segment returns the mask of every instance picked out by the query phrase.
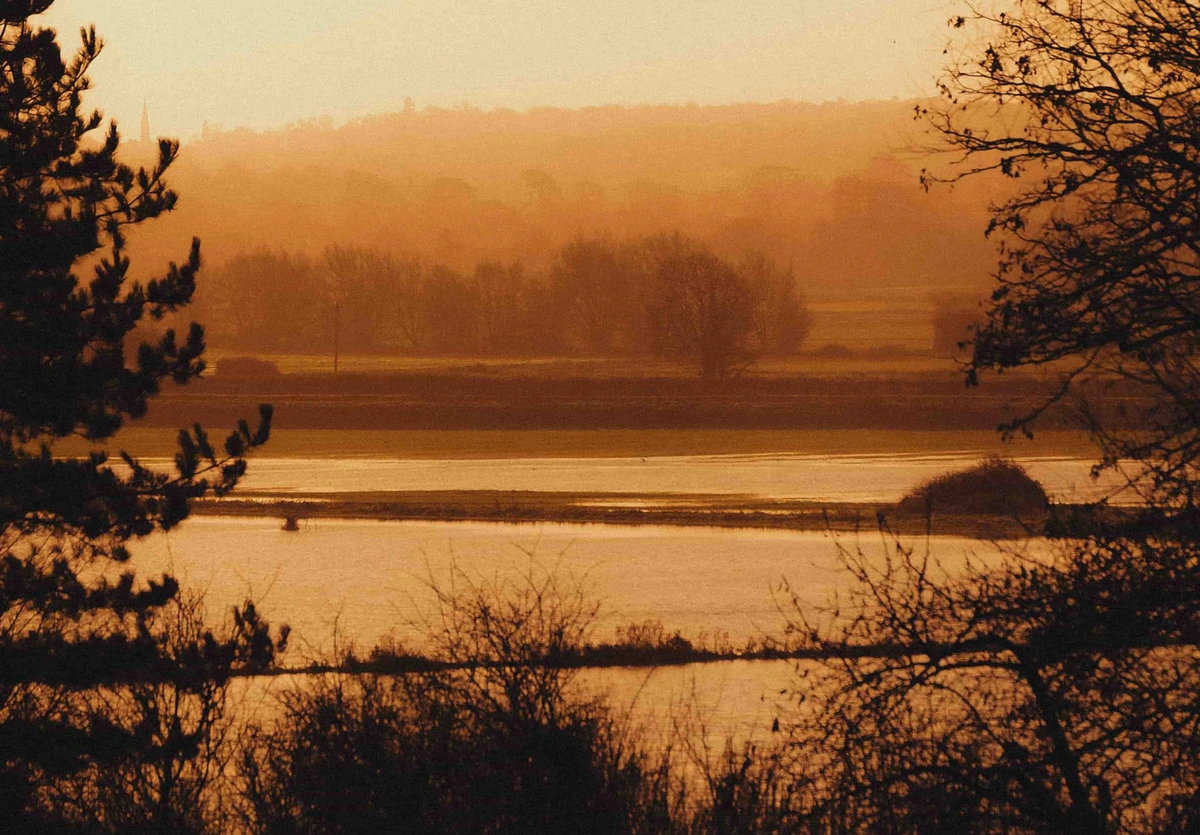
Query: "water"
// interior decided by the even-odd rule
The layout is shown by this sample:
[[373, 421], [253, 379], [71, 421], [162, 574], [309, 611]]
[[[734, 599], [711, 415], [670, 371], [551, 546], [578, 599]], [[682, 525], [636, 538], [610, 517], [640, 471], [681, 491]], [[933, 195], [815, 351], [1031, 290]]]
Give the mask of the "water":
[[[431, 582], [447, 588], [453, 565], [470, 578], [518, 581], [527, 573], [553, 571], [568, 584], [576, 580], [601, 607], [595, 635], [610, 639], [618, 625], [652, 619], [693, 638], [725, 632], [735, 643], [764, 634], [780, 634], [793, 609], [791, 591], [806, 609], [822, 605], [847, 579], [839, 566], [838, 544], [876, 554], [887, 545], [875, 534], [832, 536], [821, 532], [634, 526], [316, 520], [291, 533], [280, 530], [278, 519], [206, 516], [193, 518], [171, 533], [155, 535], [134, 545], [134, 564], [143, 576], [171, 570], [190, 588], [203, 590], [209, 615], [217, 615], [250, 596], [272, 623], [289, 623], [294, 629], [290, 664], [330, 653], [336, 642], [365, 651], [389, 635], [419, 649], [427, 620], [437, 612]], [[792, 689], [799, 684], [792, 662], [734, 662], [655, 669], [608, 669], [581, 672], [581, 685], [606, 695], [614, 708], [650, 728], [668, 729], [685, 706], [704, 720], [703, 739], [719, 747], [725, 738], [761, 737], [794, 700]], [[932, 537], [926, 544], [951, 565], [970, 552], [984, 558], [995, 552], [989, 544], [952, 537]], [[289, 685], [287, 681], [265, 682], [270, 689]]]
[[[471, 578], [516, 580], [530, 571], [556, 571], [565, 581], [579, 581], [589, 596], [601, 603], [600, 632], [611, 634], [614, 626], [654, 618], [691, 636], [722, 631], [738, 642], [763, 633], [779, 634], [791, 609], [790, 597], [781, 591], [784, 580], [806, 605], [821, 605], [845, 578], [839, 568], [837, 542], [849, 547], [861, 544], [867, 552], [884, 547], [877, 533], [833, 536], [823, 532], [685, 527], [320, 520], [306, 521], [299, 532], [283, 532], [276, 519], [208, 516], [190, 519], [176, 531], [151, 537], [134, 545], [135, 564], [144, 575], [173, 570], [189, 587], [204, 590], [210, 611], [220, 611], [250, 596], [271, 620], [291, 624], [299, 641], [315, 650], [330, 650], [335, 635], [367, 648], [389, 634], [413, 643], [421, 636], [421, 620], [432, 613], [434, 598], [431, 584], [446, 585], [454, 566]], [[929, 546], [949, 559], [992, 550], [989, 544], [951, 537], [933, 537]]]
[[[777, 453], [754, 455], [694, 455], [635, 458], [539, 458], [439, 460], [384, 458], [255, 458], [242, 485], [244, 490], [295, 493], [446, 490], [496, 490], [592, 493], [719, 494], [762, 498], [849, 502], [892, 502], [927, 478], [978, 463], [979, 453], [965, 452], [936, 454], [813, 455]], [[1122, 484], [1119, 476], [1110, 473], [1097, 482], [1090, 477], [1091, 461], [1063, 456], [1016, 458], [1055, 498], [1065, 501], [1090, 501], [1112, 492]]]
[[[568, 583], [577, 581], [601, 606], [595, 634], [609, 639], [618, 625], [651, 619], [693, 638], [723, 633], [736, 643], [764, 634], [779, 635], [795, 611], [791, 595], [809, 612], [822, 605], [847, 579], [840, 567], [838, 545], [880, 554], [888, 546], [876, 533], [831, 535], [820, 532], [686, 527], [309, 520], [295, 534], [281, 531], [277, 519], [209, 516], [192, 518], [177, 530], [135, 543], [134, 558], [142, 577], [169, 570], [205, 594], [209, 613], [217, 614], [251, 596], [270, 621], [293, 626], [292, 664], [329, 653], [336, 642], [366, 651], [388, 635], [419, 649], [428, 620], [436, 613], [433, 585], [447, 587], [455, 567], [469, 577], [516, 581], [528, 572], [554, 571]], [[483, 489], [636, 494], [715, 494], [857, 502], [891, 502], [926, 478], [976, 463], [978, 452], [833, 455], [772, 454], [606, 458], [537, 458], [438, 460], [350, 458], [255, 458], [244, 489], [289, 493]], [[789, 662], [742, 662], [655, 670], [601, 670], [582, 673], [589, 686], [607, 691], [617, 707], [662, 724], [678, 702], [694, 701], [714, 734], [734, 733], [739, 739], [764, 730], [793, 697], [788, 692], [798, 681]], [[1087, 460], [1045, 456], [1017, 459], [1059, 499], [1084, 500], [1110, 490], [1117, 480], [1091, 481]], [[985, 559], [996, 552], [988, 543], [936, 536], [923, 543], [952, 567], [970, 553]]]

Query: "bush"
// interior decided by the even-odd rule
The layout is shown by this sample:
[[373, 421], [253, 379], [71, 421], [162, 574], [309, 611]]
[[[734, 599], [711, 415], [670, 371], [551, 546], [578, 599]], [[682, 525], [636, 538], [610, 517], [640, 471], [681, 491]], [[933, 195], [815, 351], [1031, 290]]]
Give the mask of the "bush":
[[1045, 512], [1050, 500], [1041, 484], [1029, 476], [1024, 468], [1008, 459], [992, 457], [967, 470], [944, 474], [925, 481], [902, 498], [897, 508], [904, 512], [918, 512], [935, 511], [944, 513], [1001, 515], [1010, 516]]
[[456, 573], [454, 594], [442, 594], [430, 637], [433, 656], [445, 669], [388, 676], [329, 674], [282, 695], [282, 713], [271, 727], [252, 729], [241, 768], [246, 828], [257, 833], [531, 833], [627, 833], [660, 831], [668, 813], [667, 787], [656, 759], [630, 744], [627, 732], [602, 703], [572, 687], [573, 671], [538, 662], [579, 652], [595, 612], [577, 591], [562, 591], [553, 580], [528, 579], [526, 585], [475, 586]]

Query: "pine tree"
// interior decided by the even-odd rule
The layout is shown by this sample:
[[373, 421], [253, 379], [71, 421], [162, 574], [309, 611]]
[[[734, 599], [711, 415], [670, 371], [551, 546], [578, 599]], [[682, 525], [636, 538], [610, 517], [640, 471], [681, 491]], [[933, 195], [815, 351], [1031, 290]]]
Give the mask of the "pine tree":
[[[194, 323], [182, 339], [172, 331], [127, 353], [139, 324], [181, 310], [192, 298], [201, 257], [197, 240], [182, 265], [172, 264], [158, 279], [140, 282], [130, 278], [124, 230], [172, 210], [177, 199], [163, 178], [179, 151], [178, 142], [160, 139], [154, 165], [136, 170], [119, 162], [117, 125], [80, 111], [88, 70], [103, 46], [92, 28], [82, 31], [82, 46], [70, 61], [63, 60], [55, 33], [31, 21], [54, 0], [0, 0], [0, 821], [35, 821], [31, 813], [46, 782], [106, 762], [127, 761], [155, 745], [174, 746], [176, 755], [195, 743], [176, 736], [166, 743], [127, 716], [103, 714], [85, 694], [133, 683], [169, 682], [183, 694], [201, 692], [202, 682], [269, 661], [274, 646], [251, 606], [238, 612], [231, 635], [221, 639], [202, 629], [185, 646], [162, 630], [163, 614], [178, 603], [179, 586], [170, 576], [140, 584], [131, 571], [112, 568], [128, 558], [127, 541], [175, 525], [187, 516], [192, 499], [231, 490], [245, 471], [245, 453], [268, 439], [271, 409], [263, 405], [257, 430], [243, 421], [218, 450], [199, 426], [180, 432], [175, 473], [153, 471], [122, 451], [122, 464], [114, 467], [103, 452], [67, 459], [53, 457], [55, 441], [77, 435], [99, 446], [131, 418], [139, 418], [166, 379], [181, 385], [203, 372], [204, 330]], [[87, 279], [79, 277], [79, 262], [87, 257], [96, 263]]]

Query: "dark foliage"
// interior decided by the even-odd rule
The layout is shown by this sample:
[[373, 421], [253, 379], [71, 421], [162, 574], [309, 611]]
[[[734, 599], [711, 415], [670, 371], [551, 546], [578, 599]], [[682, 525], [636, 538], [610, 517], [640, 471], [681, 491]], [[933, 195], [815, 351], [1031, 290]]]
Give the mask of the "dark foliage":
[[0, 726], [8, 756], [24, 745], [24, 754], [7, 765], [3, 786], [9, 825], [8, 832], [153, 833], [213, 834], [229, 832], [227, 771], [234, 749], [235, 716], [227, 709], [232, 676], [266, 670], [278, 646], [250, 603], [237, 610], [223, 629], [206, 625], [202, 607], [195, 600], [177, 596], [165, 604], [131, 618], [110, 617], [103, 627], [110, 640], [126, 636], [141, 647], [144, 664], [134, 677], [124, 680], [107, 675], [112, 658], [93, 647], [97, 681], [84, 688], [23, 681], [8, 690], [5, 721]]
[[[1104, 465], [1131, 458], [1144, 465], [1143, 487], [1157, 502], [1191, 505], [1200, 447], [1200, 379], [1195, 362], [1199, 328], [1200, 245], [1195, 222], [1200, 204], [1200, 13], [1191, 0], [1120, 0], [1098, 3], [1076, 0], [1019, 0], [1012, 4], [982, 3], [954, 22], [979, 36], [943, 81], [945, 104], [927, 114], [950, 147], [962, 154], [956, 178], [996, 170], [1025, 184], [1014, 196], [995, 207], [989, 229], [1002, 237], [998, 281], [984, 325], [976, 332], [969, 372], [972, 382], [983, 372], [1033, 365], [1066, 365], [1060, 397], [1080, 392], [1077, 384], [1091, 380], [1090, 393], [1077, 399], [1084, 418], [1103, 446]], [[1096, 411], [1113, 381], [1148, 392], [1151, 398], [1133, 419], [1135, 432], [1118, 432]], [[1011, 424], [1011, 429], [1026, 429], [1036, 412]]]
[[931, 558], [892, 542], [884, 555], [844, 551], [845, 562], [856, 581], [851, 593], [818, 623], [801, 619], [794, 626], [799, 635], [844, 660], [812, 668], [792, 737], [808, 823], [818, 831], [918, 833], [1141, 833], [1194, 831], [1200, 811], [1200, 659], [1196, 651], [1200, 637], [1200, 555], [1194, 543], [1094, 539], [1060, 545], [1047, 554], [1009, 555], [990, 567], [977, 564], [949, 571]]
[[[389, 648], [390, 657], [423, 658], [427, 666], [392, 676], [323, 674], [280, 694], [278, 715], [252, 728], [242, 753], [240, 815], [246, 830], [257, 833], [593, 833], [608, 835], [760, 835], [802, 832], [787, 758], [779, 745], [731, 744], [709, 751], [702, 715], [678, 712], [674, 732], [656, 740], [581, 686], [574, 670], [555, 662], [584, 657], [596, 610], [577, 586], [559, 576], [529, 573], [521, 581], [476, 583], [455, 571], [426, 625], [431, 658]], [[619, 631], [619, 644], [649, 650], [675, 650], [687, 642], [652, 621]]]
[[386, 831], [445, 833], [624, 833], [663, 831], [670, 819], [666, 792], [650, 758], [634, 747], [602, 704], [573, 687], [574, 672], [539, 661], [564, 655], [581, 644], [595, 611], [577, 590], [564, 589], [554, 577], [528, 577], [524, 584], [474, 585], [459, 573], [453, 581], [459, 590], [440, 592], [440, 606], [430, 623], [435, 660], [454, 669], [389, 677], [329, 675], [282, 695], [280, 721], [255, 731], [245, 753], [242, 772], [248, 827], [258, 833], [372, 833]]
[[[163, 139], [153, 167], [135, 170], [118, 161], [119, 138], [114, 124], [98, 139], [90, 135], [102, 125], [100, 114], [80, 115], [81, 96], [88, 87], [87, 72], [102, 46], [92, 29], [82, 31], [82, 47], [70, 62], [62, 60], [55, 34], [29, 20], [52, 5], [44, 2], [0, 2], [0, 729], [0, 817], [10, 830], [63, 831], [82, 819], [44, 805], [48, 788], [88, 772], [111, 774], [135, 760], [176, 757], [194, 749], [197, 741], [178, 727], [156, 738], [157, 718], [137, 695], [149, 686], [170, 686], [183, 703], [204, 696], [235, 669], [262, 667], [276, 647], [252, 607], [238, 611], [234, 630], [222, 639], [202, 629], [182, 636], [163, 625], [180, 591], [172, 577], [138, 584], [131, 572], [120, 573], [127, 539], [172, 527], [187, 515], [190, 499], [231, 489], [245, 471], [244, 453], [267, 440], [271, 410], [264, 405], [257, 430], [242, 422], [218, 450], [199, 426], [181, 432], [175, 474], [152, 471], [122, 452], [122, 470], [97, 451], [82, 459], [54, 459], [53, 442], [73, 434], [97, 443], [111, 437], [129, 418], [139, 418], [166, 379], [181, 385], [202, 372], [203, 330], [193, 324], [182, 340], [172, 330], [129, 353], [127, 343], [138, 324], [174, 314], [189, 302], [200, 263], [197, 241], [182, 266], [172, 265], [158, 278], [142, 282], [131, 280], [123, 230], [173, 209], [177, 198], [163, 180], [179, 145]], [[74, 273], [80, 259], [97, 257], [89, 280]], [[125, 701], [130, 710], [103, 707], [107, 697]]]
[[[995, 209], [990, 231], [1002, 235], [998, 290], [975, 337], [967, 377], [1029, 365], [1068, 369], [1053, 400], [1072, 397], [1103, 449], [1103, 465], [1129, 457], [1141, 462], [1148, 507], [1125, 515], [1096, 508], [1054, 525], [1080, 539], [1030, 542], [1022, 552], [950, 566], [886, 538], [883, 554], [841, 551], [854, 585], [821, 618], [797, 618], [793, 630], [813, 648], [842, 660], [812, 667], [792, 734], [806, 826], [825, 832], [954, 833], [1184, 833], [1200, 827], [1200, 556], [1192, 510], [1198, 432], [1195, 370], [1197, 127], [1200, 11], [1183, 0], [1017, 0], [1008, 4], [968, 4], [970, 15], [951, 21], [980, 37], [948, 72], [942, 108], [922, 112], [961, 155], [958, 177], [995, 170], [1027, 184]], [[1032, 505], [1045, 500], [1039, 489], [993, 463], [989, 490], [972, 491], [961, 473], [926, 484], [907, 500], [915, 505], [941, 491], [945, 502], [1003, 493], [1009, 481]], [[1143, 394], [1141, 406], [1115, 426], [1099, 411], [1112, 391]], [[1040, 408], [1006, 427], [1027, 430]]]
[[929, 479], [905, 495], [897, 506], [903, 512], [924, 512], [998, 515], [1025, 518], [1044, 514], [1049, 507], [1049, 499], [1041, 484], [1029, 476], [1023, 467], [1008, 459], [992, 457], [964, 471], [945, 474]]
[[[101, 126], [100, 114], [80, 115], [81, 96], [88, 87], [86, 73], [102, 47], [93, 30], [84, 30], [81, 50], [70, 63], [63, 62], [53, 31], [33, 27], [28, 19], [51, 3], [12, 2], [1, 5], [0, 92], [0, 364], [0, 527], [64, 524], [90, 535], [138, 536], [182, 520], [190, 498], [231, 488], [244, 470], [241, 454], [267, 439], [270, 411], [264, 408], [257, 432], [244, 426], [227, 439], [223, 450], [215, 449], [202, 430], [182, 433], [177, 477], [151, 472], [126, 459], [131, 474], [118, 476], [101, 453], [82, 460], [54, 461], [48, 452], [52, 440], [74, 434], [98, 441], [112, 436], [126, 419], [140, 417], [165, 378], [183, 384], [202, 372], [203, 330], [193, 323], [182, 343], [168, 330], [156, 344], [140, 344], [133, 367], [126, 365], [126, 339], [142, 319], [158, 320], [189, 303], [200, 264], [198, 241], [182, 266], [171, 265], [162, 277], [144, 282], [130, 280], [123, 229], [171, 210], [178, 199], [162, 178], [178, 152], [177, 142], [161, 140], [156, 165], [135, 171], [117, 160], [119, 137], [113, 124], [98, 145], [87, 136]], [[77, 261], [107, 247], [86, 283], [72, 272]]]

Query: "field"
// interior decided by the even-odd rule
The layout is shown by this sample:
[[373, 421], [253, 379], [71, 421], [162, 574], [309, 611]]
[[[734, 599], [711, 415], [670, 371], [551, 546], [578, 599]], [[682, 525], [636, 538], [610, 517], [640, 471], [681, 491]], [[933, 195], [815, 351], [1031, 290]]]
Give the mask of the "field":
[[[352, 354], [339, 356], [338, 371], [345, 374], [476, 375], [496, 377], [583, 378], [668, 378], [687, 379], [696, 376], [695, 368], [685, 363], [655, 358], [589, 357], [524, 357], [424, 356]], [[956, 373], [957, 367], [953, 360], [893, 345], [866, 347], [848, 356], [830, 355], [826, 349], [790, 357], [761, 359], [745, 373], [755, 377], [776, 378], [807, 374], [829, 377], [932, 372]], [[333, 373], [333, 354], [267, 354], [254, 355], [272, 363], [285, 375], [324, 375]], [[240, 353], [216, 350], [207, 353], [209, 368], [207, 376], [221, 377], [221, 360], [245, 355]]]
[[[1094, 457], [1096, 451], [1082, 433], [1062, 431], [1039, 432], [1032, 441], [1020, 438], [1006, 444], [993, 430], [910, 431], [853, 429], [784, 430], [706, 429], [678, 430], [663, 429], [569, 430], [535, 429], [495, 430], [445, 430], [277, 429], [259, 455], [277, 458], [338, 458], [371, 457], [414, 459], [577, 458], [625, 458], [663, 456], [792, 454], [809, 455], [865, 455], [906, 452], [920, 455], [973, 450], [981, 457], [992, 454], [1032, 456], [1051, 455]], [[110, 449], [124, 448], [142, 457], [170, 457], [176, 450], [176, 428], [134, 425], [122, 431], [114, 440], [104, 445]], [[55, 450], [62, 455], [82, 454], [88, 446], [77, 439], [62, 442]], [[219, 424], [208, 427], [216, 434], [223, 427]]]
[[[275, 405], [278, 429], [302, 430], [835, 430], [994, 430], [999, 423], [1030, 411], [1052, 391], [1053, 379], [1028, 373], [989, 378], [981, 387], [966, 389], [961, 373], [953, 369], [829, 374], [786, 372], [749, 374], [717, 380], [702, 380], [676, 367], [670, 374], [655, 366], [631, 367], [632, 360], [590, 361], [584, 367], [571, 360], [474, 363], [444, 359], [421, 370], [226, 376], [218, 372], [182, 388], [168, 388], [153, 404], [141, 426], [176, 428], [197, 421], [216, 428], [257, 413], [257, 403], [268, 402]], [[1069, 416], [1060, 410], [1045, 415], [1043, 429], [1070, 428]]]

